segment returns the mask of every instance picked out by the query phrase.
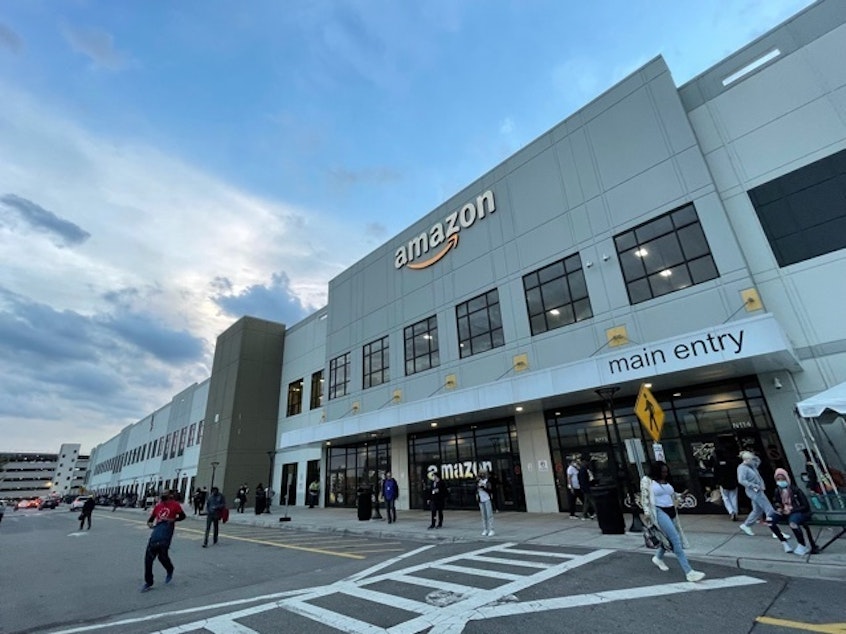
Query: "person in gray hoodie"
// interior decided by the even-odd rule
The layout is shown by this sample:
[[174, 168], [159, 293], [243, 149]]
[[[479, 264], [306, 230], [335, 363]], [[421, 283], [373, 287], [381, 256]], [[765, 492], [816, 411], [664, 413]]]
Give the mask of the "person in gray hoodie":
[[741, 451], [740, 456], [742, 461], [737, 470], [738, 484], [743, 487], [752, 504], [752, 510], [744, 522], [738, 528], [747, 535], [753, 536], [752, 526], [763, 516], [775, 537], [782, 543], [785, 552], [792, 552], [792, 548], [784, 535], [773, 520], [777, 513], [766, 494], [764, 481], [758, 470], [761, 460], [750, 451]]

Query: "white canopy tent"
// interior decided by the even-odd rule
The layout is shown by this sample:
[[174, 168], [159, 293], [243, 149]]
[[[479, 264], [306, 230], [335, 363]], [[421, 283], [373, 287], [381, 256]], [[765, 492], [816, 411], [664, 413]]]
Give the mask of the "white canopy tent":
[[838, 415], [846, 415], [846, 382], [844, 382], [796, 404], [797, 411], [802, 418], [822, 418], [829, 420], [833, 420]]
[[[832, 440], [832, 435], [842, 436], [846, 428], [846, 383], [842, 383], [796, 404], [797, 421], [806, 449], [806, 455], [809, 465], [813, 467], [826, 494], [818, 496], [818, 502], [827, 510], [846, 509], [846, 494], [842, 493], [835, 485], [838, 479], [833, 477], [832, 472], [841, 473], [844, 466], [841, 454], [838, 450], [836, 439]], [[829, 467], [830, 461], [825, 455], [836, 458], [840, 468]], [[827, 426], [839, 420], [843, 428], [833, 427], [827, 432], [823, 425]]]

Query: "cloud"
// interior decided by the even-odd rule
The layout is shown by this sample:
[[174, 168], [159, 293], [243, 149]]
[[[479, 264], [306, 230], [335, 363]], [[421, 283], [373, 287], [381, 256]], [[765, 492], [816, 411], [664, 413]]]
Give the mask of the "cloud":
[[[18, 212], [19, 216], [32, 228], [38, 231], [50, 234], [53, 238], [57, 238], [61, 244], [69, 245], [80, 244], [90, 238], [90, 234], [71, 222], [60, 218], [53, 213], [31, 201], [13, 194], [6, 194], [0, 198], [0, 203]], [[4, 220], [0, 215], [0, 221]]]
[[86, 56], [93, 62], [94, 66], [112, 70], [119, 70], [125, 67], [128, 61], [126, 57], [115, 48], [113, 35], [95, 28], [78, 28], [65, 25], [61, 31], [73, 50]]
[[[250, 195], [157, 149], [126, 138], [101, 137], [53, 113], [38, 100], [0, 81], [0, 121], [15, 121], [0, 133], [0, 192], [16, 192], [3, 197], [0, 211], [29, 232], [0, 221], [0, 422], [4, 444], [17, 448], [51, 449], [58, 440], [94, 445], [163, 405], [182, 389], [209, 376], [216, 337], [244, 313], [292, 325], [327, 302], [328, 281], [368, 251], [364, 240], [349, 240], [362, 231], [355, 219], [334, 218], [319, 211]], [[60, 249], [37, 233], [35, 227], [53, 237], [85, 248]]]
[[253, 285], [235, 294], [230, 294], [232, 286], [230, 282], [224, 278], [220, 278], [214, 281], [213, 286], [219, 293], [212, 298], [228, 315], [237, 318], [247, 315], [291, 325], [303, 319], [308, 313], [301, 301], [291, 290], [288, 276], [284, 273], [274, 273], [269, 285]]
[[402, 179], [402, 174], [396, 170], [386, 167], [375, 167], [357, 170], [353, 170], [342, 168], [331, 168], [328, 173], [330, 180], [336, 185], [343, 187], [365, 184], [381, 184], [397, 182]]
[[0, 24], [0, 48], [5, 48], [14, 53], [19, 53], [23, 48], [23, 40], [18, 34], [9, 27], [1, 23]]

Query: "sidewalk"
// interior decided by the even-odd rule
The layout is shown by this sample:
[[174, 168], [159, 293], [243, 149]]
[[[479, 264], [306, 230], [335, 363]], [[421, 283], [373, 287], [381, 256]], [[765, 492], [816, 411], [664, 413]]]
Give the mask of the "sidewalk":
[[[640, 532], [621, 535], [603, 535], [595, 521], [572, 520], [565, 512], [544, 514], [513, 512], [501, 512], [494, 515], [495, 537], [482, 537], [480, 514], [474, 511], [445, 511], [444, 528], [428, 531], [429, 513], [421, 510], [397, 510], [398, 521], [389, 525], [386, 520], [358, 521], [356, 509], [291, 507], [286, 511], [290, 521], [280, 522], [279, 518], [286, 514], [284, 507], [275, 506], [270, 514], [255, 515], [252, 508], [241, 514], [231, 511], [229, 523], [273, 527], [285, 531], [311, 531], [348, 533], [373, 537], [425, 541], [460, 542], [518, 541], [550, 546], [612, 549], [652, 554], [644, 545]], [[727, 566], [749, 571], [774, 573], [797, 577], [819, 578], [846, 581], [846, 537], [834, 542], [822, 554], [801, 556], [785, 553], [765, 525], [754, 526], [756, 534], [753, 538], [739, 532], [739, 522], [731, 522], [726, 515], [683, 515], [682, 524], [691, 546], [687, 551], [690, 560]], [[826, 528], [820, 537], [820, 544], [824, 543], [834, 534]], [[631, 514], [626, 514], [626, 526], [631, 525]], [[206, 519], [190, 515], [189, 519]], [[791, 531], [785, 526], [786, 535]]]

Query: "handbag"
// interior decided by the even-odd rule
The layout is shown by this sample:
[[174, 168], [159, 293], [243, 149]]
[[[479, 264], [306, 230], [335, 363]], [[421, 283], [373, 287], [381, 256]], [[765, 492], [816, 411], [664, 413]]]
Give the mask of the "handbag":
[[223, 523], [227, 523], [229, 518], [229, 509], [225, 507], [224, 506], [221, 510], [221, 519]]
[[662, 547], [666, 551], [673, 552], [673, 547], [672, 543], [656, 524], [650, 526], [645, 526], [643, 532], [644, 540], [646, 548], [655, 549]]
[[653, 549], [657, 549], [661, 544], [660, 538], [656, 535], [656, 531], [655, 527], [645, 526], [643, 532], [644, 541], [647, 548]]

